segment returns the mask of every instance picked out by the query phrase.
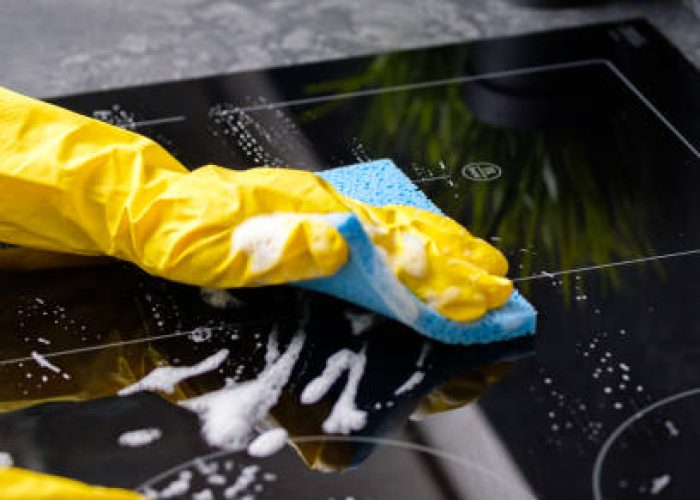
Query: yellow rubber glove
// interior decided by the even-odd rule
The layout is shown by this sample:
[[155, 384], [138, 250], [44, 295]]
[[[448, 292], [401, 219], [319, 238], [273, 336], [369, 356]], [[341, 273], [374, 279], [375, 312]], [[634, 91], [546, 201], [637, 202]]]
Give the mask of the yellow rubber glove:
[[18, 468], [11, 467], [9, 468], [0, 468], [0, 497], [4, 500], [145, 500], [144, 496], [132, 491], [122, 489], [93, 486], [77, 481], [57, 476], [49, 475]]
[[108, 255], [133, 262], [151, 274], [193, 285], [224, 288], [276, 284], [332, 275], [346, 262], [349, 248], [325, 214], [353, 212], [362, 220], [376, 245], [384, 251], [396, 275], [415, 295], [455, 321], [470, 321], [505, 303], [512, 293], [512, 283], [504, 278], [508, 263], [498, 251], [450, 219], [410, 207], [372, 207], [343, 196], [313, 173], [288, 169], [257, 168], [240, 172], [210, 165], [190, 172], [156, 143], [142, 136], [0, 88], [0, 241], [45, 250], [86, 255]]

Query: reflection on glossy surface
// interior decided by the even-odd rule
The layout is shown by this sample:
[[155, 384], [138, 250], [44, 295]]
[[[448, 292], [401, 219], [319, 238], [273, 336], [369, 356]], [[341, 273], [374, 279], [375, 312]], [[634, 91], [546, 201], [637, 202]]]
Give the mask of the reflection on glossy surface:
[[[658, 164], [673, 161], [666, 148], [678, 148], [677, 138], [624, 83], [609, 66], [596, 60], [575, 65], [524, 67], [525, 75], [454, 78], [454, 71], [479, 62], [481, 46], [466, 50], [439, 53], [391, 54], [371, 58], [341, 78], [306, 85], [304, 93], [313, 97], [286, 103], [230, 107], [228, 117], [236, 117], [235, 124], [218, 122], [216, 130], [238, 161], [255, 165], [272, 159], [260, 156], [250, 144], [274, 143], [274, 163], [316, 169], [389, 156], [410, 175], [442, 210], [506, 252], [512, 265], [511, 276], [520, 277], [585, 266], [594, 266], [668, 252], [679, 238], [688, 237], [694, 216], [680, 207], [676, 198], [682, 179], [660, 174]], [[488, 182], [480, 182], [465, 174], [465, 168], [485, 162], [497, 166], [500, 174]], [[566, 274], [560, 278], [570, 304], [577, 295], [572, 282]], [[638, 138], [652, 136], [657, 140], [643, 155], [635, 145]], [[609, 286], [621, 286], [615, 267], [604, 268]], [[315, 145], [314, 161], [307, 163], [293, 151], [308, 150], [309, 144]], [[290, 131], [268, 130], [269, 123], [294, 123]], [[299, 146], [278, 152], [279, 144]], [[238, 137], [242, 133], [251, 139], [242, 145]], [[676, 229], [668, 227], [669, 219], [675, 220]], [[342, 128], [342, 136], [332, 133]], [[530, 283], [521, 284], [526, 292]]]
[[[334, 101], [299, 111], [300, 121], [312, 129], [315, 121], [333, 120], [333, 114], [348, 115], [352, 106], [363, 108], [363, 118], [357, 136], [369, 157], [391, 156], [401, 165], [412, 165], [414, 178], [436, 180], [423, 185], [443, 211], [465, 223], [476, 234], [495, 237], [498, 246], [514, 254], [518, 267], [512, 271], [514, 276], [527, 276], [541, 271], [600, 264], [654, 253], [646, 231], [648, 214], [657, 209], [646, 196], [654, 167], [650, 157], [631, 158], [628, 151], [620, 151], [612, 141], [615, 137], [640, 134], [640, 124], [622, 106], [630, 97], [604, 66], [593, 64], [585, 67], [536, 72], [527, 76], [486, 78], [454, 84], [440, 84], [426, 89], [388, 91], [369, 98]], [[389, 88], [406, 81], [436, 80], [441, 68], [465, 66], [467, 53], [456, 52], [453, 60], [409, 58], [402, 54], [380, 56], [358, 74], [309, 88], [313, 91], [352, 92], [371, 85]], [[500, 178], [491, 182], [472, 182], [461, 173], [466, 165], [484, 161], [497, 165], [504, 171]], [[627, 168], [635, 170], [636, 182], [630, 184]], [[606, 271], [612, 282], [616, 284], [616, 271]], [[565, 275], [564, 286], [569, 288], [573, 285]]]
[[[185, 484], [189, 494], [208, 489], [213, 492], [214, 498], [229, 498], [234, 485], [241, 484], [241, 477], [250, 477], [239, 493], [254, 493], [256, 498], [381, 498], [469, 498], [469, 489], [460, 485], [454, 486], [440, 481], [445, 479], [431, 472], [431, 467], [448, 470], [453, 469], [475, 482], [483, 482], [489, 485], [488, 491], [499, 498], [528, 500], [536, 498], [525, 483], [514, 481], [485, 466], [478, 460], [474, 460], [445, 451], [402, 440], [372, 437], [302, 436], [292, 438], [297, 444], [310, 445], [315, 448], [332, 448], [334, 444], [343, 444], [349, 448], [370, 446], [377, 449], [376, 455], [369, 460], [365, 467], [350, 470], [341, 475], [320, 474], [315, 471], [305, 470], [292, 460], [289, 453], [281, 453], [267, 460], [252, 463], [249, 457], [237, 456], [225, 451], [218, 451], [181, 464], [151, 478], [139, 486], [138, 490], [152, 498], [159, 498], [176, 482]], [[220, 484], [210, 479], [219, 475], [227, 478]]]
[[[506, 345], [464, 350], [435, 346], [427, 351], [422, 339], [380, 318], [367, 322], [342, 303], [286, 289], [238, 291], [228, 310], [207, 307], [196, 290], [156, 281], [124, 267], [0, 275], [0, 332], [5, 346], [0, 363], [4, 407], [26, 408], [0, 417], [0, 441], [22, 464], [92, 480], [135, 487], [168, 469], [215, 452], [201, 438], [196, 417], [175, 403], [222, 386], [222, 378], [250, 380], [264, 364], [266, 340], [276, 323], [282, 347], [294, 333], [304, 302], [314, 311], [305, 352], [267, 425], [285, 425], [303, 437], [264, 463], [284, 463], [284, 473], [266, 476], [267, 469], [247, 469], [251, 494], [309, 498], [377, 497], [376, 486], [390, 498], [524, 498], [530, 488], [539, 499], [591, 498], [591, 470], [607, 438], [639, 410], [697, 385], [700, 345], [699, 258], [698, 159], [668, 126], [674, 126], [697, 151], [700, 134], [700, 76], [647, 22], [635, 21], [504, 40], [494, 40], [381, 56], [68, 97], [58, 102], [87, 115], [119, 105], [140, 121], [179, 115], [183, 120], [137, 129], [162, 143], [192, 169], [208, 161], [239, 168], [266, 162], [318, 170], [380, 156], [391, 156], [446, 212], [487, 236], [508, 253], [512, 276], [524, 277], [528, 298], [540, 309], [535, 355], [501, 368], [494, 363], [517, 355]], [[663, 413], [634, 421], [607, 454], [601, 484], [603, 495], [635, 498], [640, 486], [662, 498], [700, 488], [693, 466], [697, 461], [696, 398], [663, 407]], [[366, 339], [369, 357], [358, 395], [359, 410], [368, 412], [367, 426], [348, 443], [336, 447], [315, 438], [347, 378], [346, 374], [317, 405], [301, 405], [298, 399], [309, 381], [322, 372], [328, 358], [343, 348], [359, 353]], [[25, 406], [48, 399], [82, 399], [111, 394], [162, 364], [193, 365], [225, 347], [232, 355], [221, 373], [209, 373], [179, 385], [174, 395], [135, 394], [126, 398], [99, 398], [80, 403]], [[388, 451], [374, 438], [388, 436], [469, 458], [493, 475], [447, 460], [429, 460], [435, 453]], [[164, 436], [149, 446], [128, 449], [115, 444], [123, 432], [160, 426]], [[222, 462], [225, 487], [231, 486], [254, 461], [241, 452]], [[502, 171], [488, 182], [462, 176], [463, 161], [496, 163]], [[477, 403], [419, 421], [405, 419], [459, 405], [488, 386]], [[30, 352], [40, 352], [72, 378], [39, 368]], [[658, 115], [605, 64], [589, 62], [603, 58], [629, 78]], [[660, 451], [665, 468], [639, 467], [639, 456]], [[470, 75], [539, 67], [528, 75]], [[646, 41], [642, 47], [628, 45], [626, 32]], [[340, 475], [320, 473], [361, 462]], [[148, 484], [167, 487], [165, 475]], [[376, 86], [418, 84], [402, 90]], [[363, 336], [351, 335], [369, 324], [372, 329]], [[358, 88], [359, 94], [330, 95]], [[414, 388], [396, 396], [400, 386]]]
[[[161, 366], [192, 366], [212, 356], [220, 359], [159, 395], [175, 403], [254, 379], [274, 360], [269, 351], [273, 348], [282, 352], [300, 326], [306, 334], [304, 348], [266, 424], [283, 426], [292, 436], [320, 435], [348, 379], [342, 374], [314, 404], [302, 404], [302, 392], [324, 369], [329, 358], [339, 351], [366, 352], [367, 362], [359, 377], [354, 403], [368, 417], [353, 436], [382, 436], [396, 431], [412, 413], [424, 415], [455, 408], [471, 402], [509, 370], [507, 361], [529, 354], [531, 340], [468, 348], [446, 346], [427, 340], [395, 322], [375, 316], [357, 328], [358, 317], [371, 314], [331, 298], [288, 288], [242, 290], [233, 292], [234, 300], [210, 306], [211, 297], [193, 288], [153, 278], [124, 263], [107, 266], [6, 272], [1, 276], [15, 285], [0, 295], [0, 326], [5, 346], [0, 364], [2, 409], [11, 410], [0, 418], [0, 427], [14, 436], [3, 445], [13, 450], [17, 464], [104, 483], [131, 486], [145, 474], [163, 470], [144, 465], [139, 474], [112, 475], [112, 468], [90, 467], [89, 462], [74, 469], [68, 459], [74, 446], [116, 460], [123, 454], [113, 435], [145, 428], [160, 428], [161, 420], [173, 421], [172, 414], [187, 424], [180, 430], [171, 427], [144, 455], [152, 460], [153, 447], [166, 446], [162, 459], [171, 463], [186, 460], [196, 451], [210, 448], [197, 426], [193, 437], [192, 413], [140, 393], [122, 398], [109, 398]], [[325, 471], [340, 470], [364, 462], [375, 447], [372, 441], [327, 441], [291, 440], [308, 467]], [[88, 439], [73, 443], [73, 420], [92, 430]], [[56, 373], [35, 362], [38, 353], [61, 372]], [[185, 432], [191, 437], [180, 445], [170, 437]], [[18, 421], [35, 423], [17, 433]], [[124, 415], [112, 423], [103, 419], [113, 414]], [[89, 401], [65, 405], [48, 401]], [[65, 450], [65, 454], [56, 457], [55, 449]], [[140, 460], [134, 451], [129, 460]], [[228, 356], [218, 356], [226, 349]], [[127, 429], [123, 422], [133, 422]]]

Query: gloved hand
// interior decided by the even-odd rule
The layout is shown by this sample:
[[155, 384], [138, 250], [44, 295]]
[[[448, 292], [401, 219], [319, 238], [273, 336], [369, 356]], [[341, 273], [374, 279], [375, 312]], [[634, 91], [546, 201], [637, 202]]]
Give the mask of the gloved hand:
[[0, 497], [4, 500], [145, 500], [143, 496], [134, 492], [122, 489], [93, 486], [70, 479], [31, 471], [13, 467], [0, 468]]
[[313, 173], [288, 169], [258, 168], [239, 172], [211, 165], [190, 172], [160, 146], [148, 138], [0, 88], [0, 241], [46, 250], [87, 255], [107, 255], [133, 262], [149, 273], [192, 285], [223, 288], [277, 284], [332, 275], [347, 261], [348, 246], [328, 218], [329, 214], [353, 212], [360, 218], [375, 244], [385, 252], [390, 266], [404, 285], [443, 314], [457, 321], [471, 321], [504, 304], [512, 293], [512, 283], [504, 278], [508, 265], [501, 253], [448, 218], [404, 206], [372, 207], [343, 196]]

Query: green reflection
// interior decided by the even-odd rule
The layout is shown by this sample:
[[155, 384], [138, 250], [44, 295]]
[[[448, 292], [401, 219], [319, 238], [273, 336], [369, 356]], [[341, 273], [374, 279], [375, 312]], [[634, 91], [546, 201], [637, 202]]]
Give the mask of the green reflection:
[[[646, 234], [646, 216], [654, 210], [648, 199], [643, 197], [653, 166], [649, 164], [635, 165], [636, 176], [633, 180], [617, 163], [626, 161], [625, 152], [610, 146], [626, 127], [635, 126], [629, 119], [612, 115], [597, 128], [553, 125], [538, 129], [520, 129], [495, 126], [480, 120], [470, 109], [464, 97], [464, 85], [453, 83], [411, 90], [379, 93], [359, 103], [355, 100], [333, 100], [308, 110], [303, 116], [316, 120], [344, 106], [360, 106], [363, 114], [357, 137], [373, 158], [390, 157], [405, 168], [414, 179], [450, 174], [450, 180], [444, 180], [433, 190], [430, 183], [421, 184], [427, 194], [449, 215], [465, 224], [475, 234], [490, 239], [509, 256], [512, 277], [527, 276], [541, 272], [603, 264], [653, 254], [653, 248]], [[401, 54], [379, 56], [356, 74], [307, 88], [308, 94], [348, 92], [445, 78], [445, 71], [465, 67], [466, 53], [457, 53], [452, 60], [441, 60], [421, 52], [407, 57]], [[473, 182], [460, 175], [462, 167], [477, 160], [491, 162], [503, 167], [503, 177], [493, 182]], [[603, 287], [620, 286], [618, 272], [613, 268], [602, 269]], [[574, 291], [572, 276], [563, 276], [564, 297], [570, 301]], [[520, 288], [528, 290], [526, 282]]]

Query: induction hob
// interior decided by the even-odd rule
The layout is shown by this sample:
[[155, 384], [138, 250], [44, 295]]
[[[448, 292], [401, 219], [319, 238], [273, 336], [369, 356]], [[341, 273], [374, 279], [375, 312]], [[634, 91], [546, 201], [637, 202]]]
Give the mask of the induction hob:
[[[700, 482], [693, 469], [700, 455], [700, 298], [693, 288], [700, 277], [700, 74], [652, 27], [642, 19], [566, 30], [55, 98], [53, 102], [156, 139], [191, 169], [209, 162], [237, 169], [267, 164], [317, 170], [385, 157], [392, 158], [444, 212], [503, 250], [512, 265], [510, 275], [539, 312], [538, 334], [533, 338], [467, 348], [436, 344], [395, 323], [332, 298], [285, 287], [234, 291], [215, 304], [209, 292], [152, 278], [129, 265], [100, 261], [32, 264], [32, 270], [2, 269], [1, 274], [0, 447], [17, 465], [101, 484], [137, 488], [155, 498], [309, 498], [570, 499], [693, 498]], [[257, 423], [258, 431], [279, 425], [288, 430], [292, 445], [264, 459], [213, 447], [203, 438], [198, 417], [176, 402], [257, 378], [274, 350], [285, 349], [304, 331], [302, 351], [273, 409]], [[343, 349], [366, 358], [351, 402], [367, 419], [362, 427], [348, 435], [326, 434], [322, 425], [352, 384], [352, 374], [343, 375], [317, 404], [301, 404], [302, 389]], [[193, 366], [225, 349], [229, 355], [219, 368], [189, 379], [169, 393], [115, 394], [160, 365]], [[137, 442], [124, 437], [145, 429], [150, 438]]]

